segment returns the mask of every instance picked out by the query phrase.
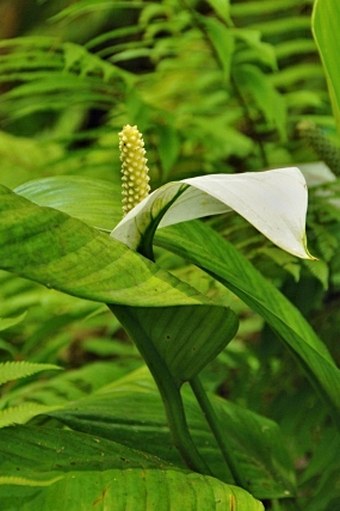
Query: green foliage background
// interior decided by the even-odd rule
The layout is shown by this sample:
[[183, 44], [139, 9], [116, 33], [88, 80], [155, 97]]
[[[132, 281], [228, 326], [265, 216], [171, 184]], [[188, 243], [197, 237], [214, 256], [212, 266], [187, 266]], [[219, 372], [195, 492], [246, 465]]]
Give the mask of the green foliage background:
[[[320, 259], [317, 263], [301, 262], [273, 247], [240, 218], [231, 216], [209, 220], [210, 227], [218, 231], [280, 289], [301, 311], [327, 345], [334, 358], [339, 361], [340, 292], [338, 179], [325, 183], [323, 166], [310, 164], [319, 160], [326, 162], [336, 178], [340, 170], [336, 132], [324, 74], [311, 32], [312, 0], [268, 0], [196, 1], [164, 0], [160, 2], [87, 0], [69, 1], [4, 0], [0, 5], [0, 90], [0, 183], [13, 188], [40, 177], [61, 176], [94, 177], [109, 180], [113, 195], [119, 194], [119, 161], [117, 135], [124, 123], [137, 124], [145, 136], [153, 189], [170, 180], [207, 173], [235, 173], [304, 163], [311, 185], [308, 230], [310, 249]], [[25, 423], [28, 419], [57, 428], [58, 409], [66, 410], [61, 419], [70, 427], [110, 439], [109, 423], [120, 423], [126, 449], [133, 448], [126, 419], [137, 409], [138, 401], [153, 410], [156, 418], [148, 436], [139, 425], [149, 417], [131, 419], [136, 437], [146, 444], [156, 437], [159, 450], [165, 441], [156, 426], [166, 427], [150, 378], [145, 373], [140, 356], [116, 320], [103, 305], [61, 294], [5, 272], [0, 273], [1, 288], [0, 360], [62, 365], [65, 371], [43, 376], [18, 374], [2, 387], [0, 424]], [[269, 510], [307, 509], [313, 511], [336, 509], [340, 502], [339, 462], [336, 455], [340, 443], [326, 409], [295, 363], [260, 316], [213, 278], [167, 250], [166, 240], [159, 238], [156, 259], [171, 273], [237, 311], [243, 322], [235, 340], [203, 372], [203, 381], [210, 391], [278, 423], [295, 471], [284, 481], [297, 479], [298, 499], [294, 502], [259, 495]], [[109, 414], [101, 424], [79, 423], [74, 410], [81, 399], [89, 417], [93, 413], [98, 391], [102, 397], [100, 413]], [[124, 393], [129, 410], [111, 415], [104, 395], [116, 387]], [[17, 509], [32, 494], [23, 492], [14, 504], [5, 501], [9, 509]], [[66, 433], [58, 427], [61, 446], [67, 442]], [[152, 387], [149, 397], [142, 401], [143, 387]], [[176, 460], [173, 452], [160, 457], [170, 462]], [[108, 229], [120, 220], [118, 216], [108, 220]], [[117, 390], [117, 411], [123, 407]], [[27, 466], [21, 477], [31, 479]], [[131, 488], [139, 477], [131, 473]], [[197, 435], [203, 435], [204, 426], [199, 425]], [[0, 450], [6, 445], [6, 428]], [[50, 442], [48, 430], [43, 442]], [[149, 462], [139, 461], [146, 470]], [[149, 484], [161, 485], [157, 478]], [[161, 450], [149, 453], [159, 457]]]

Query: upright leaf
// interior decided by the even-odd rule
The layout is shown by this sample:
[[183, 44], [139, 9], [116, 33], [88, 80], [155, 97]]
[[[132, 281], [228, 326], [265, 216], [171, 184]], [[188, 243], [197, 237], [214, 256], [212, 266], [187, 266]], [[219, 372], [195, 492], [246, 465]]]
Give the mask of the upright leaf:
[[191, 222], [159, 231], [156, 239], [158, 244], [182, 256], [207, 271], [230, 289], [254, 310], [258, 312], [270, 325], [293, 354], [319, 393], [330, 407], [331, 411], [335, 417], [340, 418], [340, 371], [335, 365], [327, 349], [301, 314], [279, 291], [276, 287], [264, 278], [245, 257], [240, 254], [234, 247], [205, 224], [196, 222]]
[[340, 3], [336, 0], [315, 0], [312, 22], [313, 33], [318, 47], [326, 75], [329, 91], [338, 128], [340, 131], [340, 76], [337, 65], [340, 51], [339, 29], [340, 23]]

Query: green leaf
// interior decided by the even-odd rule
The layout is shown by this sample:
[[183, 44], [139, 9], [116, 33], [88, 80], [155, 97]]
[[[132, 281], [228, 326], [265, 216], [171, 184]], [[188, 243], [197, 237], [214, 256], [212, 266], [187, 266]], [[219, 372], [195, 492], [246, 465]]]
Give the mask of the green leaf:
[[200, 20], [205, 29], [222, 68], [223, 72], [223, 79], [229, 83], [230, 75], [231, 63], [234, 47], [234, 33], [223, 23], [217, 19], [200, 16]]
[[97, 179], [91, 179], [79, 176], [56, 176], [52, 177], [30, 181], [16, 188], [15, 192], [20, 195], [41, 206], [46, 206], [54, 208], [80, 219], [94, 227], [109, 231], [122, 219], [122, 212], [120, 199], [121, 189], [120, 185]]
[[0, 187], [0, 267], [4, 269], [72, 295], [101, 302], [143, 306], [159, 306], [199, 304], [206, 303], [206, 299], [196, 291], [161, 269], [155, 264], [129, 249], [124, 245], [80, 221], [54, 209], [40, 207], [17, 195], [4, 187]]
[[230, 12], [230, 1], [228, 0], [207, 0], [209, 4], [214, 10], [217, 15], [226, 23], [229, 24], [231, 23]]
[[[94, 395], [49, 414], [73, 429], [113, 440], [129, 447], [139, 448], [181, 468], [184, 465], [172, 443], [169, 429], [160, 397], [149, 375], [142, 369], [130, 374], [103, 389]], [[244, 488], [258, 498], [277, 498], [286, 497], [295, 493], [294, 469], [284, 446], [284, 440], [277, 424], [268, 419], [222, 399], [210, 395], [217, 414], [220, 425], [227, 439], [228, 446], [244, 479]], [[184, 392], [184, 402], [190, 428], [195, 443], [211, 469], [214, 476], [227, 482], [232, 482], [231, 475], [227, 471], [220, 452], [195, 400], [189, 392]]]
[[279, 291], [275, 286], [268, 281], [253, 267], [251, 263], [236, 250], [233, 245], [222, 239], [218, 234], [203, 223], [192, 222], [158, 231], [156, 243], [178, 254], [207, 271], [214, 277], [225, 285], [265, 319], [296, 358], [318, 392], [330, 407], [331, 411], [336, 418], [340, 416], [340, 371], [335, 365], [327, 349], [301, 314]]
[[162, 126], [158, 126], [159, 144], [157, 149], [162, 166], [164, 180], [169, 174], [179, 155], [180, 151], [180, 140], [177, 131], [170, 125], [166, 125]]
[[10, 381], [25, 377], [30, 376], [39, 372], [47, 370], [58, 370], [62, 369], [59, 366], [51, 364], [34, 363], [22, 361], [18, 362], [17, 361], [13, 362], [6, 362], [0, 364], [0, 385]]
[[[3, 431], [0, 440], [0, 450], [2, 454], [0, 465], [0, 475], [6, 478], [0, 486], [0, 498], [5, 511], [35, 511], [39, 509], [61, 511], [67, 506], [68, 511], [87, 511], [92, 508], [126, 511], [129, 507], [135, 511], [165, 511], [169, 506], [186, 511], [220, 511], [224, 510], [261, 511], [264, 507], [245, 491], [239, 488], [227, 485], [213, 478], [179, 470], [150, 455], [125, 447], [113, 442], [81, 433], [57, 430], [50, 428], [15, 427]], [[20, 469], [20, 477], [18, 481], [18, 469]]]
[[3, 331], [16, 325], [22, 321], [23, 321], [25, 317], [27, 312], [25, 310], [25, 312], [17, 316], [8, 318], [4, 318], [0, 317], [0, 331]]
[[152, 308], [112, 307], [113, 310], [136, 343], [143, 356], [144, 360], [149, 364], [151, 356], [145, 352], [145, 345], [152, 346], [157, 358], [152, 365], [152, 372], [158, 374], [157, 380], [164, 378], [163, 368], [157, 365], [158, 356], [164, 362], [171, 375], [178, 387], [196, 375], [212, 360], [220, 353], [236, 334], [238, 326], [238, 321], [234, 313], [229, 308], [207, 305], [199, 306], [187, 306]]
[[336, 0], [315, 0], [312, 22], [312, 26], [313, 32], [320, 54], [326, 75], [329, 91], [334, 113], [338, 127], [340, 131], [340, 77], [337, 64], [340, 50], [339, 30], [340, 22], [340, 3]]
[[286, 138], [286, 112], [284, 99], [277, 91], [271, 83], [267, 75], [262, 72], [258, 67], [251, 64], [244, 64], [237, 67], [234, 71], [235, 79], [241, 90], [250, 96], [259, 111], [268, 123], [268, 127], [275, 127], [279, 133], [282, 140]]
[[268, 66], [275, 71], [277, 68], [277, 63], [276, 59], [275, 50], [272, 45], [261, 40], [262, 36], [261, 32], [257, 30], [245, 28], [234, 28], [233, 31], [235, 38], [246, 44], [246, 48], [238, 50], [236, 54], [235, 53], [235, 58], [239, 58], [244, 56], [244, 53], [249, 54], [250, 50], [253, 57], [251, 60], [255, 60]]

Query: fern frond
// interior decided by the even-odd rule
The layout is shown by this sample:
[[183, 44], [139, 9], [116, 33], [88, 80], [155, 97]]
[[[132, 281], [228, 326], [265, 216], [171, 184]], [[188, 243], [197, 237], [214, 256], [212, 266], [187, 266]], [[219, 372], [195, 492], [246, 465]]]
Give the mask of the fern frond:
[[57, 39], [49, 38], [26, 37], [1, 42], [0, 47], [3, 53], [0, 57], [0, 82], [6, 84], [8, 90], [2, 94], [0, 105], [0, 110], [11, 119], [17, 118], [41, 111], [62, 111], [76, 105], [82, 105], [87, 108], [98, 108], [104, 110], [110, 109], [117, 102], [117, 93], [120, 81], [129, 80], [130, 74], [109, 62], [105, 61], [82, 46], [71, 42], [60, 43]]
[[59, 13], [52, 18], [53, 21], [65, 20], [69, 21], [79, 16], [103, 10], [125, 9], [142, 8], [146, 5], [142, 0], [116, 1], [112, 2], [112, 0], [80, 0], [68, 6]]
[[33, 363], [24, 361], [15, 362], [9, 361], [10, 362], [0, 363], [0, 385], [10, 381], [25, 377], [30, 376], [39, 372], [47, 370], [62, 370], [59, 366], [52, 364]]
[[16, 406], [11, 407], [0, 411], [0, 428], [11, 426], [15, 424], [24, 424], [33, 418], [39, 415], [49, 412], [60, 407], [57, 406], [47, 406], [39, 404], [33, 403], [24, 403], [24, 404]]

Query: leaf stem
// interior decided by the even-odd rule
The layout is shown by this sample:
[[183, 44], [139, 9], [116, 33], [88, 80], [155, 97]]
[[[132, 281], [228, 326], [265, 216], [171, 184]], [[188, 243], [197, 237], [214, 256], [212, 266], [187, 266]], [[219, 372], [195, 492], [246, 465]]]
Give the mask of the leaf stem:
[[[169, 428], [172, 435], [174, 444], [179, 451], [188, 468], [200, 473], [205, 474], [212, 475], [212, 472], [200, 454], [192, 439], [186, 419], [185, 414], [184, 407], [180, 391], [166, 365], [153, 345], [148, 341], [147, 336], [139, 322], [133, 320], [133, 307], [121, 306], [109, 304], [108, 306], [133, 339], [154, 378], [160, 392], [167, 416]], [[131, 318], [133, 322], [133, 326], [131, 329]]]
[[237, 466], [236, 465], [233, 457], [230, 452], [230, 448], [227, 447], [225, 437], [220, 427], [218, 418], [214, 409], [206, 393], [198, 376], [194, 376], [189, 382], [192, 390], [212, 432], [219, 447], [223, 457], [234, 479], [234, 482], [239, 486], [243, 487], [244, 485]]

